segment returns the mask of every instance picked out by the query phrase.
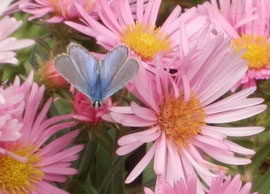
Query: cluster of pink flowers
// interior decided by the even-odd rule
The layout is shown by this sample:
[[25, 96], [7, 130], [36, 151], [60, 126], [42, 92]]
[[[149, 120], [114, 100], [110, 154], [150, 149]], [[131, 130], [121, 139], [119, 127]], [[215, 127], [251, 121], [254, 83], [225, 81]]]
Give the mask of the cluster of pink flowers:
[[28, 77], [26, 81], [21, 85], [18, 76], [13, 85], [9, 86], [5, 89], [1, 88], [1, 115], [0, 164], [0, 168], [1, 172], [0, 177], [0, 189], [1, 193], [26, 193], [34, 193], [33, 187], [37, 192], [46, 193], [66, 193], [66, 192], [50, 184], [53, 182], [63, 182], [67, 179], [66, 176], [75, 174], [77, 171], [70, 166], [72, 161], [76, 160], [78, 157], [77, 153], [83, 149], [83, 145], [69, 147], [70, 144], [76, 137], [81, 130], [75, 130], [57, 139], [46, 145], [43, 145], [50, 137], [59, 131], [75, 126], [77, 122], [71, 121], [73, 115], [64, 115], [48, 118], [46, 116], [52, 102], [51, 98], [47, 100], [39, 112], [38, 111], [45, 90], [44, 86], [39, 87], [33, 80], [33, 71]]
[[[248, 194], [251, 188], [251, 183], [247, 183], [242, 187], [241, 188], [242, 182], [240, 178], [240, 175], [236, 175], [232, 180], [230, 176], [226, 177], [223, 173], [219, 173], [218, 177], [212, 179], [209, 194], [220, 194], [218, 193], [227, 194]], [[197, 184], [195, 176], [189, 174], [186, 183], [181, 179], [181, 180], [177, 182], [172, 186], [169, 184], [161, 177], [158, 178], [155, 190], [155, 192], [146, 187], [144, 190], [145, 194], [197, 194]], [[254, 193], [252, 194], [256, 194], [258, 193]]]
[[[68, 175], [74, 175], [78, 171], [71, 166], [71, 162], [78, 159], [78, 153], [83, 149], [83, 145], [70, 146], [71, 144], [79, 134], [81, 130], [73, 130], [60, 137], [48, 143], [48, 140], [58, 132], [75, 126], [77, 123], [72, 120], [72, 114], [58, 116], [47, 118], [47, 115], [53, 100], [50, 97], [43, 105], [43, 97], [45, 90], [45, 86], [38, 86], [33, 80], [34, 75], [32, 71], [22, 85], [17, 75], [13, 83], [9, 85], [9, 80], [1, 83], [0, 90], [0, 193], [52, 193], [65, 194], [67, 192], [53, 185], [52, 183], [59, 182], [65, 182]], [[18, 60], [15, 57], [16, 53], [12, 51], [32, 45], [35, 41], [26, 39], [20, 40], [8, 36], [18, 28], [23, 23], [10, 16], [5, 16], [0, 19], [1, 30], [0, 28], [0, 63], [4, 64], [7, 63], [18, 64]], [[11, 0], [4, 0], [0, 2], [0, 15], [7, 14], [3, 12], [14, 9], [14, 4], [9, 7]]]
[[[108, 51], [119, 45], [126, 45], [130, 51], [130, 56], [138, 60], [140, 67], [136, 76], [125, 88], [134, 97], [120, 103], [109, 98], [105, 100], [100, 108], [94, 108], [90, 99], [80, 92], [68, 91], [73, 97], [74, 113], [47, 118], [53, 99], [48, 97], [43, 103], [43, 96], [46, 89], [33, 81], [32, 71], [22, 85], [18, 76], [10, 85], [4, 83], [0, 88], [0, 193], [67, 193], [51, 183], [66, 181], [68, 175], [75, 175], [77, 171], [70, 164], [79, 158], [78, 153], [83, 149], [84, 145], [71, 145], [82, 130], [73, 128], [80, 122], [96, 125], [101, 122], [110, 122], [138, 130], [118, 138], [117, 155], [122, 156], [129, 154], [144, 144], [148, 144], [150, 148], [126, 178], [125, 184], [133, 182], [153, 160], [153, 169], [157, 178], [154, 192], [148, 188], [144, 188], [145, 194], [172, 194], [181, 193], [186, 194], [207, 193], [212, 194], [221, 193], [228, 194], [232, 193], [247, 194], [251, 192], [251, 183], [246, 183], [243, 187], [239, 174], [232, 178], [223, 174], [227, 171], [226, 165], [248, 165], [255, 151], [236, 144], [228, 137], [245, 137], [261, 133], [265, 128], [258, 126], [224, 127], [225, 124], [249, 118], [263, 112], [267, 107], [263, 102], [264, 98], [250, 97], [256, 91], [256, 80], [270, 79], [270, 0], [224, 0], [208, 2], [186, 10], [177, 5], [161, 26], [157, 26], [157, 21], [161, 0], [44, 0], [21, 0], [12, 5], [10, 0], [1, 0], [0, 5], [0, 19], [0, 48], [0, 63], [18, 64], [14, 51], [34, 44], [33, 40], [19, 40], [8, 36], [22, 24], [14, 18], [7, 15], [9, 12], [22, 11], [30, 14], [29, 20], [40, 19], [44, 22], [64, 25], [95, 39], [98, 44]], [[49, 61], [49, 66], [42, 72], [50, 86], [57, 88], [69, 88], [66, 81], [56, 72], [53, 61]], [[65, 131], [65, 135], [48, 141], [53, 136], [60, 131]], [[219, 165], [208, 159], [219, 161]]]

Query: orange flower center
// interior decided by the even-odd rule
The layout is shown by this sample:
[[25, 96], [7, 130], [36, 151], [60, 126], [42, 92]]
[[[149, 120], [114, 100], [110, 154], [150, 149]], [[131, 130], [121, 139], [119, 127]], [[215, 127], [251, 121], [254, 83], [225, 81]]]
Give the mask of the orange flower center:
[[159, 123], [162, 130], [164, 130], [169, 139], [173, 142], [180, 147], [181, 146], [185, 145], [187, 141], [195, 135], [199, 134], [201, 131], [201, 127], [205, 125], [204, 119], [205, 117], [205, 113], [198, 99], [193, 95], [192, 95], [188, 102], [184, 102], [183, 96], [176, 99], [171, 97], [165, 100], [165, 102], [161, 109], [159, 116]]
[[249, 62], [248, 63], [249, 69], [254, 70], [258, 70], [270, 65], [270, 44], [266, 38], [262, 36], [246, 35], [242, 35], [241, 38], [237, 38], [233, 40], [232, 41], [232, 47], [235, 48], [235, 52], [238, 52], [242, 50], [242, 49], [246, 49], [245, 53], [241, 57]]
[[7, 194], [15, 194], [19, 193], [22, 194], [26, 194], [30, 192], [36, 190], [32, 184], [37, 182], [41, 180], [44, 174], [36, 164], [41, 159], [37, 155], [32, 153], [33, 147], [29, 146], [27, 147], [18, 147], [13, 150], [13, 153], [27, 158], [27, 162], [21, 162], [8, 155], [0, 155], [0, 191]]

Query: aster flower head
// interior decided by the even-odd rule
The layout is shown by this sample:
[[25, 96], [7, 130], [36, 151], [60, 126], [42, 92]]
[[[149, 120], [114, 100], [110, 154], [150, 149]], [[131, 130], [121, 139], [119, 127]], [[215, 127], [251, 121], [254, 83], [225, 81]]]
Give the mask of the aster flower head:
[[219, 2], [219, 7], [216, 0], [211, 0], [211, 4], [208, 2], [198, 7], [200, 14], [208, 16], [209, 22], [213, 23], [219, 32], [223, 32], [225, 36], [229, 36], [233, 38], [231, 45], [232, 49], [237, 53], [243, 49], [246, 49], [242, 57], [243, 59], [247, 60], [249, 69], [243, 77], [237, 84], [234, 90], [239, 86], [243, 84], [243, 88], [256, 85], [256, 80], [266, 79], [270, 79], [270, 30], [269, 25], [270, 15], [269, 11], [270, 7], [270, 2], [267, 0], [250, 0], [242, 1], [232, 0], [234, 1], [226, 0]]
[[[23, 126], [23, 124], [21, 120], [23, 111], [24, 111], [25, 105], [25, 97], [27, 97], [33, 80], [33, 74], [30, 74], [27, 80], [21, 85], [20, 82], [19, 77], [16, 77], [14, 83], [9, 86], [6, 87], [2, 86], [0, 88], [0, 142], [12, 141], [16, 140], [21, 137], [21, 135], [20, 131]], [[0, 149], [1, 151], [1, 147], [0, 145]]]
[[18, 40], [17, 39], [13, 37], [9, 37], [12, 33], [20, 27], [22, 23], [21, 21], [17, 21], [15, 18], [7, 16], [1, 17], [4, 12], [8, 7], [11, 1], [9, 0], [4, 0], [0, 1], [0, 27], [1, 25], [0, 34], [0, 64], [7, 63], [16, 64], [14, 65], [18, 64], [18, 60], [15, 58], [16, 54], [14, 51], [15, 50], [30, 46], [30, 45], [35, 44], [33, 40], [26, 39]]
[[31, 1], [22, 1], [19, 6], [21, 10], [32, 15], [29, 19], [29, 20], [33, 20], [38, 18], [42, 18], [44, 16], [48, 14], [50, 15], [50, 18], [45, 20], [49, 23], [58, 23], [63, 21], [66, 20], [78, 19], [80, 15], [74, 5], [76, 3], [80, 4], [84, 9], [87, 13], [92, 15], [95, 17], [97, 16], [96, 9], [96, 0], [43, 0], [35, 0]]
[[38, 71], [38, 75], [37, 76], [39, 80], [39, 82], [45, 85], [47, 89], [52, 90], [62, 89], [67, 87], [68, 86], [68, 82], [57, 72], [55, 67], [54, 64], [54, 60], [50, 60], [42, 64], [42, 61], [40, 61], [40, 67]]
[[[27, 97], [25, 106], [21, 121], [23, 125], [21, 128], [21, 137], [15, 141], [0, 142], [0, 146], [3, 150], [0, 154], [0, 193], [66, 193], [68, 193], [52, 185], [53, 182], [65, 182], [67, 179], [67, 175], [72, 175], [77, 172], [74, 168], [70, 167], [72, 161], [76, 160], [78, 157], [78, 152], [84, 147], [81, 145], [70, 147], [69, 146], [79, 133], [79, 130], [72, 131], [48, 143], [47, 140], [61, 130], [75, 126], [75, 122], [67, 121], [72, 118], [72, 115], [66, 115], [56, 116], [48, 119], [46, 116], [52, 102], [51, 98], [44, 103], [39, 112], [39, 109], [45, 88], [43, 86], [39, 87], [36, 83], [32, 83], [30, 92]], [[10, 128], [16, 126], [9, 126]]]
[[[92, 17], [96, 19], [98, 18], [97, 7], [99, 3], [99, 0], [29, 0], [22, 0], [19, 4], [19, 8], [23, 11], [32, 15], [29, 18], [30, 21], [35, 19], [42, 18], [48, 14], [49, 18], [44, 20], [49, 23], [57, 23], [65, 21], [75, 20], [79, 20], [81, 17], [75, 6], [75, 4], [77, 4], [81, 6], [87, 14], [91, 15]], [[106, 3], [110, 6], [115, 6], [114, 1], [115, 0], [106, 0]], [[130, 4], [134, 4], [134, 0], [130, 0]]]
[[[156, 25], [157, 17], [161, 3], [161, 0], [149, 1], [138, 0], [136, 4], [132, 7], [127, 0], [115, 0], [114, 2], [116, 6], [109, 6], [105, 0], [100, 0], [100, 6], [98, 6], [98, 12], [103, 24], [100, 23], [88, 14], [81, 6], [77, 5], [78, 10], [82, 16], [83, 24], [80, 24], [72, 22], [64, 22], [68, 25], [85, 34], [96, 38], [98, 44], [109, 50], [118, 45], [124, 44], [128, 46], [134, 54], [144, 61], [149, 62], [160, 52], [164, 52], [164, 58], [173, 58], [179, 51], [180, 38], [179, 35], [180, 33], [183, 37], [187, 37], [190, 41], [194, 40], [198, 32], [202, 31], [205, 24], [204, 22], [204, 18], [193, 14], [195, 11], [188, 11], [184, 14], [180, 16], [181, 12], [181, 7], [177, 5], [165, 22], [159, 27]], [[183, 28], [179, 28], [181, 24], [186, 24], [186, 30]], [[133, 9], [136, 12], [133, 14]]]
[[[199, 45], [197, 51], [193, 49], [180, 61], [180, 68], [175, 74], [171, 74], [168, 70], [164, 70], [163, 65], [158, 59], [156, 62], [156, 69], [155, 74], [150, 73], [142, 67], [133, 84], [129, 89], [145, 106], [141, 106], [132, 101], [130, 107], [110, 107], [110, 117], [115, 121], [120, 123], [125, 126], [136, 127], [147, 127], [141, 131], [124, 136], [119, 139], [118, 143], [120, 147], [117, 151], [117, 155], [124, 155], [131, 152], [145, 143], [153, 142], [152, 146], [146, 154], [129, 175], [126, 180], [126, 184], [132, 182], [144, 169], [148, 165], [152, 158], [154, 158], [154, 170], [157, 176], [164, 176], [165, 180], [172, 185], [182, 178], [185, 183], [187, 179], [186, 174], [195, 173], [208, 185], [210, 185], [212, 177], [216, 177], [218, 172], [224, 168], [207, 161], [204, 156], [207, 155], [222, 163], [234, 165], [244, 165], [252, 162], [249, 158], [255, 151], [240, 146], [227, 139], [227, 135], [236, 137], [247, 136], [259, 133], [265, 129], [261, 127], [228, 127], [214, 126], [215, 124], [228, 123], [241, 120], [250, 117], [259, 113], [266, 109], [266, 105], [261, 105], [264, 99], [258, 98], [248, 98], [248, 96], [254, 92], [256, 88], [250, 88], [237, 93], [219, 101], [218, 99], [231, 89], [241, 78], [247, 70], [247, 66], [245, 61], [241, 59], [241, 53], [234, 54], [230, 47], [230, 40], [219, 35], [214, 39], [203, 37], [207, 44]], [[203, 186], [197, 177], [198, 185], [198, 191], [203, 191]], [[235, 154], [249, 157], [239, 157]]]
[[[226, 176], [222, 173], [220, 173], [217, 177], [212, 179], [210, 188], [208, 193], [211, 194], [233, 194], [231, 193], [238, 194], [250, 194], [251, 187], [251, 183], [247, 183], [243, 186], [242, 187], [242, 182], [239, 175], [234, 176], [232, 180], [231, 176]], [[197, 186], [196, 178], [194, 175], [190, 174], [188, 177], [186, 185], [182, 179], [181, 180], [177, 182], [172, 186], [165, 181], [162, 177], [158, 177], [155, 189], [155, 192], [146, 187], [144, 190], [145, 194], [199, 194], [197, 193], [196, 184]]]
[[73, 103], [73, 107], [74, 107], [76, 114], [72, 117], [75, 119], [84, 122], [89, 123], [96, 124], [102, 121], [102, 116], [109, 112], [109, 107], [110, 107], [116, 104], [113, 104], [111, 98], [108, 98], [103, 102], [101, 107], [97, 109], [92, 106], [92, 103], [90, 99], [82, 93], [81, 92], [77, 92], [74, 97]]

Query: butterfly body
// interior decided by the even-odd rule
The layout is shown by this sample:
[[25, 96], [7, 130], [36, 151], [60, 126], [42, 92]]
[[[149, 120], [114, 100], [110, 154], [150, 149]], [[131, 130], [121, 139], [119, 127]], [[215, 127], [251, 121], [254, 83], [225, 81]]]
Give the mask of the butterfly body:
[[99, 108], [102, 101], [124, 87], [136, 74], [138, 70], [139, 66], [138, 62], [134, 59], [128, 59], [128, 48], [122, 45], [115, 48], [107, 54], [103, 60], [99, 60], [88, 52], [85, 48], [80, 45], [74, 43], [70, 43], [67, 48], [67, 53], [59, 55], [55, 60], [55, 66], [57, 71], [69, 82], [77, 89], [84, 94], [89, 97], [92, 102], [92, 106]]
[[101, 107], [102, 103], [101, 105], [101, 101], [97, 100], [95, 100], [92, 102], [92, 106], [97, 109]]

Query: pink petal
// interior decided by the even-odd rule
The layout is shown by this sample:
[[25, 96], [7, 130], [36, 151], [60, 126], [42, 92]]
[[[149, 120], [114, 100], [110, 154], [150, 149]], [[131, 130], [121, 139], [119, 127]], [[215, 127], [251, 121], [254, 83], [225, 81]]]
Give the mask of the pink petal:
[[162, 175], [165, 169], [166, 157], [166, 136], [164, 130], [161, 135], [161, 137], [159, 141], [158, 142], [155, 155], [154, 164], [154, 170], [157, 176]]
[[206, 119], [205, 117], [205, 122], [210, 123], [224, 123], [238, 121], [258, 114], [264, 111], [267, 107], [266, 105], [257, 105], [259, 106], [254, 106], [241, 109], [237, 110], [228, 111], [223, 113], [218, 113], [211, 115], [207, 115]]
[[141, 139], [137, 138], [145, 135], [146, 135], [146, 136], [155, 134], [159, 129], [158, 125], [157, 127], [156, 125], [155, 127], [145, 130], [135, 133], [133, 133], [123, 136], [118, 140], [118, 144], [121, 146], [126, 145], [130, 143], [136, 142]]
[[256, 134], [257, 134], [263, 131], [265, 129], [262, 127], [253, 126], [247, 127], [222, 127], [210, 126], [206, 126], [204, 127], [208, 130], [214, 131], [220, 133], [222, 133], [229, 136], [237, 137], [241, 137], [250, 136]]
[[122, 146], [116, 150], [117, 155], [125, 155], [133, 151], [139, 147], [144, 144], [144, 142], [136, 141], [136, 142], [124, 145], [125, 146]]
[[136, 127], [147, 127], [149, 126], [154, 125], [158, 122], [154, 121], [148, 120], [140, 118], [141, 117], [136, 117], [132, 115], [123, 115], [121, 120], [121, 124], [125, 126]]
[[134, 102], [131, 102], [131, 109], [136, 116], [137, 114], [137, 116], [142, 118], [145, 119], [147, 118], [147, 120], [156, 121], [157, 121], [157, 116], [155, 112], [148, 108], [141, 107]]
[[154, 156], [155, 152], [156, 152], [157, 142], [155, 142], [146, 154], [136, 166], [129, 175], [126, 179], [125, 183], [127, 184], [130, 183], [141, 174], [141, 173], [150, 162]]

